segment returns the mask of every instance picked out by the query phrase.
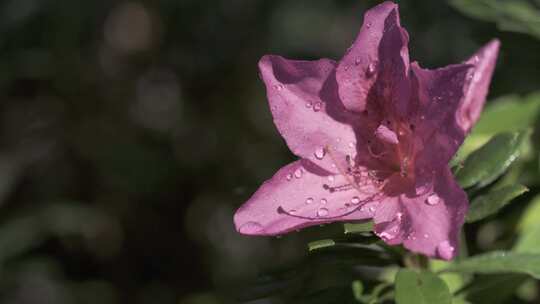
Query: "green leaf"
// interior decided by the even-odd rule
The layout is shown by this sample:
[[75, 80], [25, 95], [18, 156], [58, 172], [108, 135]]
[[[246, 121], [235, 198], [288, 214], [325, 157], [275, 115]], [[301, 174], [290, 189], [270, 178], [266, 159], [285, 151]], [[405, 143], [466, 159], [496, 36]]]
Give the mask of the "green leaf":
[[466, 217], [466, 222], [469, 223], [483, 219], [493, 214], [494, 214], [505, 206], [515, 198], [528, 191], [527, 187], [520, 185], [508, 185], [501, 188], [493, 190], [486, 194], [476, 197], [472, 202]]
[[454, 7], [470, 17], [488, 21], [496, 22], [497, 26], [500, 30], [524, 33], [540, 38], [540, 30], [538, 26], [540, 22], [540, 11], [533, 4], [526, 0], [452, 0], [451, 3]]
[[502, 133], [495, 136], [479, 149], [470, 154], [466, 160], [462, 168], [457, 174], [457, 179], [462, 187], [467, 188], [476, 185], [480, 187], [487, 185], [503, 174], [512, 163], [519, 157], [520, 151], [520, 147], [524, 140], [530, 134], [527, 130], [520, 132]]
[[334, 240], [330, 239], [322, 239], [324, 240], [319, 240], [308, 243], [308, 250], [311, 251], [317, 250], [323, 248], [331, 247], [336, 245], [336, 243]]
[[518, 273], [527, 274], [537, 279], [540, 279], [540, 254], [517, 253], [500, 251], [495, 251], [488, 253], [474, 256], [464, 260], [454, 263], [442, 271], [447, 272], [476, 273], [481, 274], [510, 273]]
[[357, 280], [356, 280], [352, 282], [352, 286], [351, 286], [354, 298], [358, 301], [360, 301], [363, 299], [363, 295], [364, 287], [361, 281]]
[[534, 229], [535, 227], [540, 225], [540, 195], [538, 195], [533, 198], [524, 212], [518, 224], [518, 231], [524, 231]]
[[489, 102], [484, 109], [478, 122], [466, 139], [453, 160], [455, 166], [472, 152], [480, 147], [487, 142], [490, 138], [499, 133], [506, 132], [521, 131], [526, 130], [533, 126], [538, 113], [540, 109], [540, 92], [536, 92], [523, 97], [515, 95], [510, 95], [501, 97]]
[[368, 222], [358, 223], [345, 223], [344, 226], [344, 230], [345, 234], [351, 234], [369, 232], [373, 230], [373, 222], [371, 221], [366, 221]]
[[516, 243], [513, 248], [513, 252], [528, 253], [540, 253], [540, 195], [534, 198], [523, 213], [523, 214], [518, 224], [517, 228], [519, 235], [518, 239]]
[[395, 296], [397, 304], [430, 304], [434, 303], [443, 304], [450, 304], [452, 299], [450, 292], [444, 281], [440, 279], [437, 275], [427, 271], [418, 272], [408, 269], [402, 269], [396, 274], [395, 286]]

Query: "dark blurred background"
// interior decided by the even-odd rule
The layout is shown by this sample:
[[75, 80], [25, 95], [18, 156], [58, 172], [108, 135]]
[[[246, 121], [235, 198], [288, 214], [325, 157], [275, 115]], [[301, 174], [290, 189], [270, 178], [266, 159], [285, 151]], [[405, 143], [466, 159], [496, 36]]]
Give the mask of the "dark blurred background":
[[[363, 12], [380, 1], [346, 0], [164, 0], [134, 1], [0, 0], [0, 303], [155, 303], [210, 304], [242, 301], [250, 285], [260, 274], [305, 260], [307, 241], [338, 229], [332, 225], [278, 238], [249, 238], [234, 232], [232, 214], [261, 183], [293, 158], [274, 127], [257, 70], [257, 60], [268, 52], [298, 59], [340, 58], [353, 41], [362, 21]], [[511, 93], [525, 94], [540, 87], [540, 42], [530, 35], [498, 31], [494, 23], [475, 20], [460, 14], [445, 1], [399, 1], [403, 25], [409, 30], [411, 58], [426, 67], [438, 67], [463, 60], [494, 36], [502, 39], [502, 50], [490, 94], [491, 98]]]

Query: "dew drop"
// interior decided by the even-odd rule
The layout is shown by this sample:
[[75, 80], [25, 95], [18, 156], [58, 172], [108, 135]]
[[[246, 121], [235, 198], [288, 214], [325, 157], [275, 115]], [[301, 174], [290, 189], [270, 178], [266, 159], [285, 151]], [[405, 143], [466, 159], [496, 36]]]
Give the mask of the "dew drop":
[[263, 226], [256, 222], [250, 221], [241, 225], [238, 229], [239, 232], [243, 234], [253, 234], [261, 231], [262, 229], [263, 231]]
[[446, 260], [450, 260], [453, 257], [455, 249], [448, 241], [442, 241], [437, 247], [437, 252], [440, 257]]
[[297, 179], [301, 178], [303, 174], [303, 170], [300, 168], [299, 168], [295, 170], [294, 175]]
[[322, 107], [322, 103], [320, 102], [316, 102], [313, 106], [313, 110], [316, 112], [319, 112], [320, 111]]
[[324, 198], [320, 200], [320, 202], [322, 205], [326, 205], [328, 201], [326, 200], [328, 199], [324, 199]]
[[307, 203], [305, 204], [312, 204], [314, 200], [312, 199], [314, 198], [309, 197], [311, 198], [307, 198], [305, 202]]
[[279, 91], [283, 89], [284, 88], [282, 84], [277, 84], [273, 86], [275, 90], [278, 90]]
[[351, 203], [355, 205], [360, 203], [360, 201], [359, 197], [355, 196], [351, 199]]
[[333, 182], [335, 180], [334, 176], [330, 175], [329, 177], [328, 175], [328, 180], [329, 182]]
[[440, 199], [438, 195], [436, 194], [432, 194], [428, 196], [426, 200], [426, 203], [431, 206], [437, 205], [440, 201]]
[[289, 214], [294, 215], [298, 212], [294, 209], [292, 209], [288, 211]]
[[323, 217], [328, 215], [329, 212], [327, 208], [320, 208], [317, 212], [317, 216], [319, 217]]
[[428, 234], [424, 234], [423, 236], [426, 240], [427, 238], [428, 240], [429, 236]]
[[322, 147], [318, 148], [317, 148], [314, 153], [315, 157], [320, 160], [323, 159], [326, 153], [325, 149]]
[[376, 68], [374, 63], [373, 62], [369, 64], [366, 70], [366, 76], [369, 77], [373, 76], [375, 72]]
[[286, 177], [286, 178], [289, 182], [292, 178], [292, 174], [287, 174]]
[[311, 108], [312, 107], [312, 103], [311, 102], [307, 102], [305, 106], [307, 107], [305, 108]]
[[351, 148], [354, 148], [355, 144], [354, 142], [351, 142], [347, 145]]
[[355, 65], [358, 65], [356, 66], [360, 65], [361, 61], [361, 59], [360, 58], [356, 58], [355, 61]]

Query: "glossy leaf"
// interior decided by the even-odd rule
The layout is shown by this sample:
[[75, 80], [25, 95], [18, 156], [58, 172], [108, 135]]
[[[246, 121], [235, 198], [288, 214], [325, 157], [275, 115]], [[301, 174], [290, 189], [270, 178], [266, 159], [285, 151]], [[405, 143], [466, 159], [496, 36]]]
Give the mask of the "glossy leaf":
[[490, 138], [499, 133], [506, 132], [521, 131], [526, 130], [533, 126], [540, 109], [540, 92], [536, 92], [523, 97], [512, 95], [504, 96], [496, 99], [487, 104], [481, 115], [480, 119], [472, 131], [466, 138], [453, 160], [454, 165], [458, 164], [472, 152], [488, 142]]
[[540, 254], [517, 253], [500, 251], [496, 251], [471, 257], [455, 263], [442, 271], [449, 272], [473, 273], [482, 274], [511, 273], [518, 273], [527, 274], [537, 279], [540, 279]]
[[525, 138], [528, 136], [529, 132], [525, 131], [521, 132], [502, 133], [495, 136], [487, 143], [479, 149], [469, 155], [464, 164], [462, 169], [457, 174], [458, 181], [462, 187], [467, 188], [476, 185], [480, 187], [487, 185], [493, 181], [506, 171], [509, 166], [519, 157], [520, 151], [520, 146]]
[[308, 243], [308, 247], [309, 251], [311, 251], [323, 248], [331, 247], [335, 245], [336, 245], [335, 241], [331, 239], [322, 239], [324, 240], [319, 240]]
[[395, 299], [398, 304], [433, 304], [431, 303], [447, 304], [451, 304], [451, 295], [449, 290], [443, 280], [433, 273], [426, 271], [418, 272], [408, 269], [402, 269], [396, 274], [395, 286]]
[[527, 187], [520, 185], [508, 185], [501, 188], [493, 190], [486, 194], [476, 197], [472, 202], [466, 217], [466, 222], [471, 223], [485, 218], [496, 213], [515, 198], [528, 191]]
[[369, 232], [373, 230], [373, 222], [371, 221], [366, 221], [368, 222], [358, 223], [345, 223], [344, 226], [344, 230], [345, 234], [353, 234], [360, 233]]

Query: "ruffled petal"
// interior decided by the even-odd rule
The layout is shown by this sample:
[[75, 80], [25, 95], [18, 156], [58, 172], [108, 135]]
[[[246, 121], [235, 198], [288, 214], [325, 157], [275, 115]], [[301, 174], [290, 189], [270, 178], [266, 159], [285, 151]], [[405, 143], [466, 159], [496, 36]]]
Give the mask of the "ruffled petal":
[[278, 235], [306, 227], [326, 223], [340, 221], [351, 221], [371, 218], [378, 203], [373, 196], [378, 194], [375, 188], [365, 185], [358, 189], [342, 187], [350, 182], [342, 175], [328, 175], [317, 166], [307, 160], [301, 160], [292, 163], [282, 168], [269, 180], [265, 182], [247, 202], [238, 209], [234, 217], [235, 226], [240, 233], [250, 235]]
[[335, 62], [327, 59], [312, 61], [287, 60], [279, 56], [268, 55], [263, 57], [259, 63], [260, 72], [267, 89], [267, 95], [275, 124], [292, 152], [302, 158], [308, 159], [330, 172], [337, 172], [336, 162], [340, 162], [344, 168], [345, 155], [356, 156], [357, 139], [352, 126], [354, 122], [352, 118], [342, 114], [343, 111], [337, 108], [340, 104], [335, 87]]
[[478, 119], [479, 119], [481, 111], [485, 102], [493, 72], [495, 67], [500, 45], [499, 41], [495, 39], [491, 41], [474, 54], [466, 63], [474, 66], [470, 71], [468, 76], [470, 80], [465, 90], [465, 95], [463, 100], [460, 105], [456, 118], [458, 124], [467, 134]]
[[389, 110], [402, 111], [408, 100], [408, 83], [407, 79], [409, 61], [408, 48], [408, 34], [400, 25], [398, 6], [391, 2], [384, 2], [366, 12], [360, 32], [354, 43], [339, 63], [336, 73], [336, 77], [339, 85], [339, 96], [346, 109], [355, 112], [360, 112], [366, 110], [370, 102], [384, 104], [381, 112], [388, 112]]
[[445, 168], [439, 172], [432, 173], [432, 182], [424, 183], [416, 189], [416, 193], [403, 194], [398, 197], [388, 198], [381, 202], [374, 218], [376, 233], [389, 244], [397, 244], [402, 243], [409, 250], [433, 257], [450, 260], [458, 253], [458, 243], [460, 229], [463, 224], [468, 204], [467, 196], [454, 179], [449, 169]]

